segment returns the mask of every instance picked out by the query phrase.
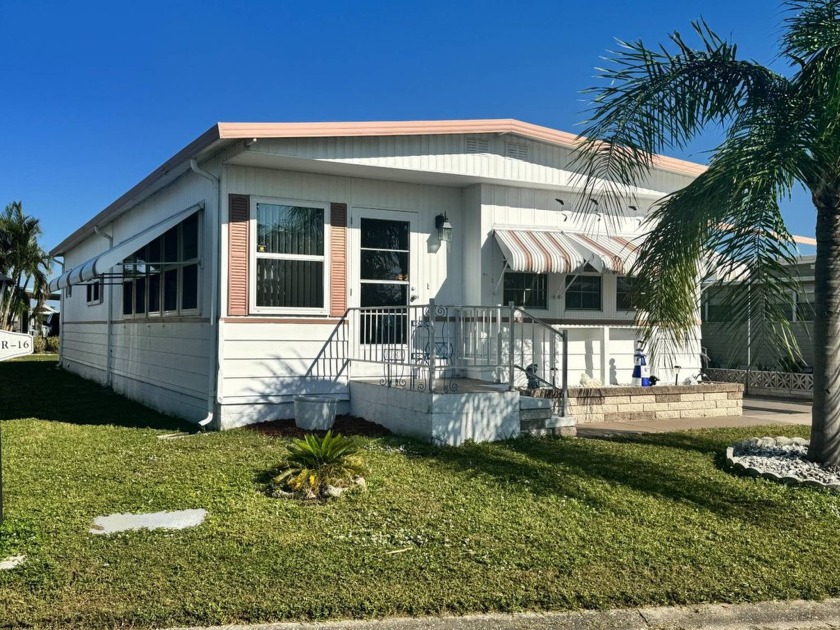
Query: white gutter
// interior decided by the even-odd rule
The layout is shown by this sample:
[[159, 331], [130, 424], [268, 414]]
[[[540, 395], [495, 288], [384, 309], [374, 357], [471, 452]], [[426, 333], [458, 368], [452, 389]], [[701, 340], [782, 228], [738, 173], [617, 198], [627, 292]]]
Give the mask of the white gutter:
[[190, 158], [190, 165], [191, 171], [210, 181], [216, 192], [216, 198], [211, 210], [205, 218], [206, 223], [211, 226], [211, 234], [209, 255], [204, 258], [209, 260], [209, 264], [205, 266], [205, 274], [209, 270], [212, 280], [210, 284], [211, 290], [209, 320], [210, 324], [210, 343], [207, 406], [207, 416], [198, 423], [202, 428], [212, 424], [215, 418], [217, 403], [217, 378], [220, 367], [218, 356], [220, 344], [219, 308], [220, 282], [219, 266], [220, 260], [220, 245], [219, 238], [220, 222], [221, 188], [219, 179], [209, 172], [200, 168], [195, 158]]
[[[63, 357], [64, 321], [64, 301], [65, 291], [61, 290], [60, 294], [59, 331], [59, 357], [58, 366], [59, 368], [63, 367]], [[55, 256], [51, 259], [61, 266], [62, 275], [65, 268], [65, 260], [59, 261]]]
[[[108, 287], [106, 330], [106, 359], [105, 382], [105, 387], [112, 387], [112, 352], [113, 330], [113, 293], [114, 285], [109, 283]], [[99, 225], [94, 225], [94, 231], [97, 235], [101, 236], [109, 241], [109, 249], [113, 249], [113, 236], [101, 231]], [[105, 283], [101, 283], [100, 290], [105, 289]]]

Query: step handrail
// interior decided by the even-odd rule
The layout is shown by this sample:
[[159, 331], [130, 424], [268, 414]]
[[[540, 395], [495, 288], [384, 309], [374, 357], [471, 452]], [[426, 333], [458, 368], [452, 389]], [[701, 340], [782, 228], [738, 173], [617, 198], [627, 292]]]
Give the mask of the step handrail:
[[[568, 330], [560, 330], [536, 316], [530, 313], [523, 308], [516, 307], [512, 302], [508, 304], [512, 314], [511, 329], [511, 345], [516, 336], [513, 333], [515, 322], [512, 315], [517, 314], [528, 318], [531, 325], [537, 325], [559, 338], [562, 344], [561, 363], [561, 385], [559, 389], [555, 383], [550, 383], [545, 379], [535, 374], [531, 373], [530, 375], [540, 382], [545, 384], [555, 390], [561, 391], [561, 415], [566, 417], [568, 406]], [[522, 366], [514, 365], [514, 367], [528, 373]], [[552, 362], [551, 371], [556, 370], [553, 365], [555, 357], [552, 356]]]
[[[354, 321], [360, 317], [369, 314], [375, 315], [385, 310], [404, 314], [409, 317], [420, 315], [428, 319], [432, 332], [431, 339], [435, 339], [434, 329], [438, 319], [438, 309], [442, 309], [444, 314], [451, 308], [454, 312], [440, 320], [444, 327], [454, 313], [456, 322], [472, 320], [463, 317], [464, 312], [473, 309], [479, 311], [495, 311], [496, 333], [500, 335], [497, 345], [498, 359], [480, 365], [484, 368], [492, 367], [503, 368], [507, 362], [509, 390], [515, 391], [515, 371], [519, 370], [533, 377], [540, 383], [562, 393], [562, 414], [566, 416], [568, 396], [568, 330], [557, 328], [522, 308], [510, 303], [506, 306], [498, 305], [467, 306], [463, 305], [438, 305], [433, 299], [429, 304], [392, 307], [350, 307], [345, 310], [307, 370], [304, 378], [329, 378], [335, 382], [342, 377], [350, 379], [351, 366], [355, 361], [370, 362], [367, 357], [357, 356], [358, 339], [353, 339]], [[514, 350], [517, 338], [517, 326], [531, 325], [532, 341], [535, 330], [547, 331], [548, 335], [543, 335], [541, 343], [548, 342], [549, 369], [551, 381], [516, 363]], [[430, 391], [437, 369], [437, 357], [433, 345], [427, 364]], [[506, 363], [502, 358], [502, 333], [508, 337], [508, 357]], [[410, 359], [406, 358], [398, 362], [381, 360], [385, 364], [407, 364], [403, 367], [412, 367]], [[556, 386], [556, 376], [558, 357], [561, 365], [561, 387]], [[414, 341], [410, 335], [406, 340], [397, 344], [408, 344], [409, 352]], [[520, 328], [520, 334], [524, 344], [526, 337], [525, 328]], [[561, 356], [557, 352], [556, 343], [558, 339], [562, 345]], [[509, 325], [507, 332], [500, 326], [506, 319]], [[459, 329], [455, 324], [456, 345]], [[460, 361], [465, 355], [460, 356], [455, 358]], [[445, 369], [454, 366], [449, 363]]]

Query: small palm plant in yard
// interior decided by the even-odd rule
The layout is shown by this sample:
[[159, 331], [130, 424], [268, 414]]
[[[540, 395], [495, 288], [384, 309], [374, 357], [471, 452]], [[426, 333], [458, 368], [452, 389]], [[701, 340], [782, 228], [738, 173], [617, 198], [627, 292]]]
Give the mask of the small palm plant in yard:
[[338, 495], [347, 488], [360, 484], [366, 469], [361, 453], [361, 446], [358, 440], [328, 431], [323, 437], [310, 434], [301, 439], [294, 440], [288, 447], [288, 453], [280, 467], [280, 473], [273, 478], [271, 491], [272, 495], [278, 497], [297, 496], [309, 499], [326, 498]]

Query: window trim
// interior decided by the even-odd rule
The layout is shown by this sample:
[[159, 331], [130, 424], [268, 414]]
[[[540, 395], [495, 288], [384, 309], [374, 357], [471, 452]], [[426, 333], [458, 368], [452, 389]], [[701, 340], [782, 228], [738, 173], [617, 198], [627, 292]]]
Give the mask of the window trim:
[[[122, 293], [120, 304], [121, 317], [125, 320], [155, 320], [166, 318], [170, 320], [181, 317], [195, 317], [201, 315], [203, 289], [202, 291], [201, 272], [204, 267], [203, 262], [204, 241], [203, 237], [204, 221], [203, 212], [199, 211], [195, 213], [197, 221], [196, 233], [197, 239], [196, 257], [187, 261], [181, 260], [183, 253], [183, 238], [180, 226], [194, 215], [186, 217], [172, 228], [179, 228], [178, 249], [178, 262], [166, 264], [162, 261], [149, 261], [160, 263], [158, 274], [160, 278], [159, 288], [160, 294], [159, 310], [155, 311], [149, 311], [149, 290], [151, 274], [147, 272], [143, 275], [146, 285], [144, 293], [145, 307], [144, 313], [138, 313], [136, 307], [136, 278], [123, 276], [120, 284]], [[198, 269], [198, 280], [196, 290], [196, 308], [182, 309], [183, 267], [196, 265]], [[164, 271], [173, 269], [177, 270], [177, 304], [175, 310], [164, 310]], [[128, 283], [131, 287], [131, 294], [132, 312], [128, 314], [124, 313], [125, 290]], [[142, 245], [139, 249], [145, 248], [154, 240], [163, 239], [165, 233]], [[163, 258], [163, 247], [161, 247], [161, 258]]]
[[[86, 302], [87, 306], [92, 306], [101, 305], [103, 302], [104, 284], [98, 279], [93, 281], [86, 284]], [[98, 289], [98, 298], [91, 300], [89, 296], [94, 285], [97, 285]]]
[[[585, 272], [581, 273], [570, 273], [565, 275], [563, 282], [563, 306], [564, 312], [569, 311], [577, 312], [604, 313], [604, 275], [599, 273]], [[574, 281], [584, 277], [594, 277], [599, 279], [599, 308], [577, 308], [568, 306], [569, 288]], [[572, 279], [572, 283], [568, 281]]]
[[[278, 315], [330, 315], [330, 269], [331, 259], [330, 254], [331, 232], [331, 203], [327, 201], [319, 201], [259, 196], [251, 195], [249, 200], [250, 206], [249, 211], [248, 262], [249, 314]], [[322, 256], [310, 255], [257, 253], [257, 207], [258, 203], [305, 207], [322, 209], [324, 213], [324, 251]], [[257, 262], [258, 258], [323, 262], [323, 308], [294, 307], [270, 307], [257, 305]]]

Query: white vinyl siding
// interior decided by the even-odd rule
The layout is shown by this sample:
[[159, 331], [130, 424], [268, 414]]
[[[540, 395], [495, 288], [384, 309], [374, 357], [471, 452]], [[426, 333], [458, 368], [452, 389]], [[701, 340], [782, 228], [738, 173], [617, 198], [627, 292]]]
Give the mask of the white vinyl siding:
[[[105, 383], [107, 352], [108, 291], [113, 291], [112, 332], [112, 386], [114, 391], [160, 411], [194, 421], [207, 416], [207, 393], [210, 377], [210, 335], [217, 332], [197, 314], [209, 311], [209, 291], [200, 290], [209, 286], [207, 279], [201, 279], [197, 307], [190, 315], [183, 313], [176, 318], [169, 315], [122, 320], [122, 286], [118, 278], [115, 284], [102, 284], [100, 304], [87, 306], [85, 286], [72, 287], [71, 297], [65, 297], [62, 304], [62, 365], [72, 372], [100, 383]], [[208, 181], [192, 173], [188, 173], [107, 226], [104, 231], [113, 237], [113, 243], [120, 243], [182, 210], [202, 201], [206, 208], [216, 201], [217, 195]], [[66, 253], [66, 267], [71, 268], [110, 248], [109, 240], [94, 234]], [[200, 219], [198, 242], [207, 242], [211, 228]], [[209, 163], [208, 169], [219, 168]]]
[[[281, 139], [262, 139], [233, 159], [234, 163], [247, 160], [248, 156], [271, 155], [411, 171], [486, 178], [519, 186], [555, 187], [579, 188], [576, 176], [571, 167], [571, 149], [548, 143], [518, 137], [493, 134], [455, 135], [315, 138]], [[690, 183], [694, 177], [655, 169], [643, 184], [643, 189], [654, 199], [658, 193], [675, 191]]]

